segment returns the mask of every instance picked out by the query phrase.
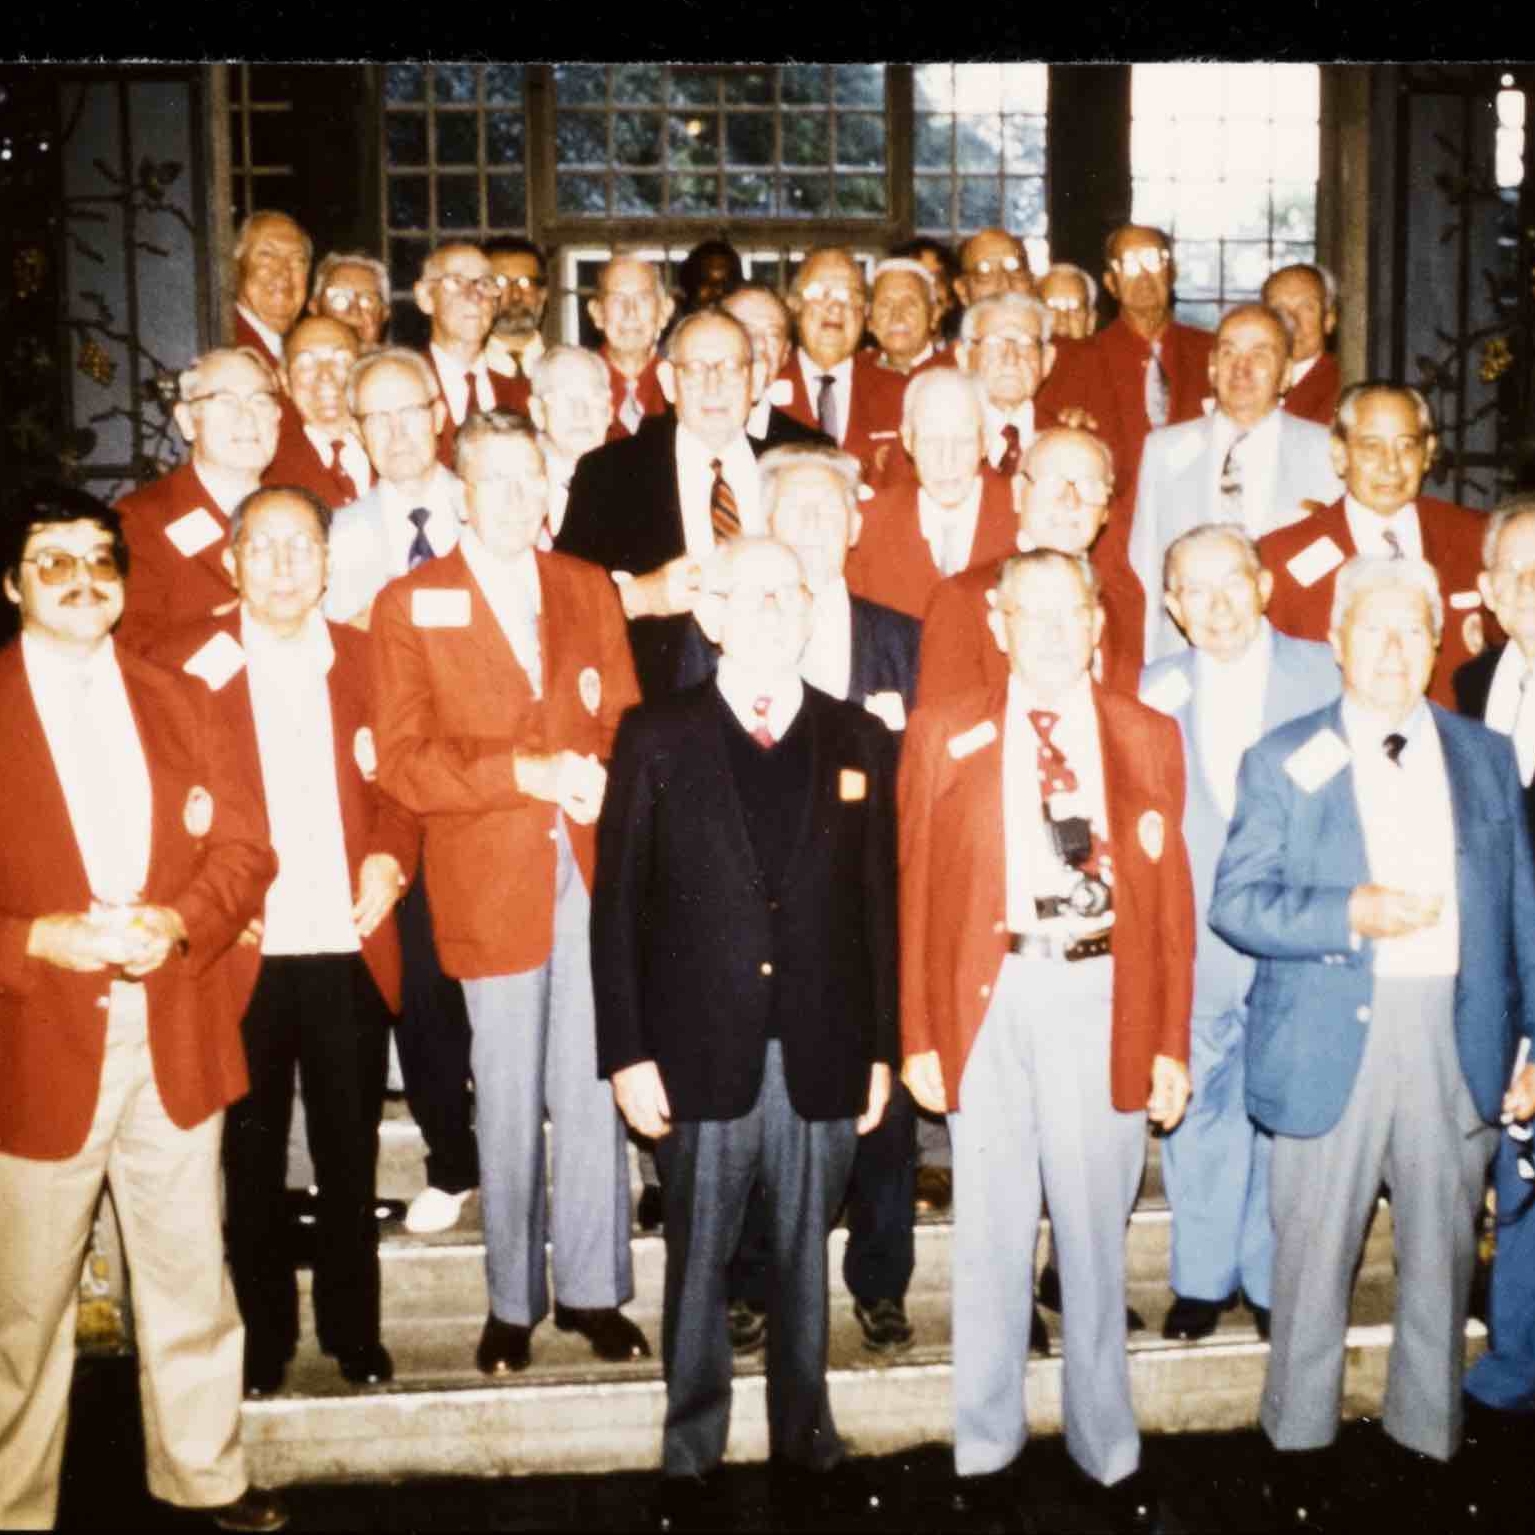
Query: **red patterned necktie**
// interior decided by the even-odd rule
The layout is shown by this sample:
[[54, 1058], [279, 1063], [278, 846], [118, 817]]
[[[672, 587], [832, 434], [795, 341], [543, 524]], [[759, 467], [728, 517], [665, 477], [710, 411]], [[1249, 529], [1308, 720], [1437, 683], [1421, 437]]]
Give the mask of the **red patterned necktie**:
[[[1050, 798], [1058, 793], [1074, 793], [1080, 785], [1062, 750], [1053, 742], [1053, 733], [1060, 720], [1059, 712], [1032, 708], [1027, 715], [1038, 737], [1037, 765], [1042, 806], [1048, 811]], [[1107, 844], [1094, 832], [1091, 853], [1079, 866], [1083, 873], [1098, 876], [1108, 861]]]
[[713, 475], [709, 508], [713, 532], [717, 540], [722, 541], [738, 536], [742, 529], [736, 498], [723, 474], [722, 459], [714, 458], [710, 464]]
[[776, 741], [768, 721], [768, 717], [772, 702], [771, 696], [763, 695], [754, 699], [752, 708], [753, 724], [750, 733], [752, 738], [761, 748], [772, 748]]
[[1001, 436], [1006, 446], [997, 466], [998, 472], [1004, 476], [1011, 477], [1017, 473], [1021, 456], [1021, 440], [1018, 426], [1009, 422], [1002, 427]]
[[358, 490], [343, 462], [342, 453], [346, 444], [344, 439], [332, 439], [331, 444], [332, 454], [331, 471], [348, 502], [358, 500]]

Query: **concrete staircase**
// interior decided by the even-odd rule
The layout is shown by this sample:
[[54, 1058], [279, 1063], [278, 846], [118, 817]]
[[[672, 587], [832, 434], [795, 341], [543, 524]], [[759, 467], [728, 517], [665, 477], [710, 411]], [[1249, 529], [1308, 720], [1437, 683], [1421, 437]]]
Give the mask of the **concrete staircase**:
[[[598, 1363], [583, 1340], [544, 1323], [534, 1334], [532, 1367], [506, 1382], [489, 1383], [474, 1367], [473, 1354], [487, 1309], [477, 1195], [454, 1231], [423, 1239], [389, 1227], [381, 1244], [384, 1338], [398, 1370], [390, 1386], [367, 1391], [350, 1387], [314, 1341], [304, 1270], [303, 1337], [283, 1395], [244, 1407], [244, 1437], [254, 1479], [264, 1484], [434, 1474], [500, 1475], [648, 1469], [657, 1466], [665, 1400], [659, 1358], [632, 1367]], [[839, 1271], [846, 1232], [832, 1233], [831, 1397], [839, 1428], [857, 1454], [879, 1454], [951, 1438], [950, 1224], [938, 1219], [918, 1225], [916, 1269], [907, 1299], [917, 1343], [891, 1363], [866, 1353]], [[1209, 1431], [1253, 1424], [1268, 1352], [1244, 1309], [1229, 1313], [1214, 1336], [1195, 1345], [1169, 1344], [1159, 1336], [1168, 1295], [1169, 1219], [1153, 1140], [1143, 1193], [1126, 1238], [1130, 1298], [1148, 1326], [1131, 1338], [1131, 1376], [1138, 1418], [1145, 1432]], [[1393, 1295], [1390, 1210], [1383, 1202], [1374, 1219], [1360, 1271], [1348, 1340], [1345, 1415], [1374, 1414], [1383, 1394]], [[767, 1454], [764, 1376], [760, 1354], [738, 1361], [728, 1459], [762, 1460]], [[402, 1109], [391, 1104], [381, 1136], [379, 1193], [407, 1199], [423, 1185], [420, 1136]], [[664, 1246], [660, 1236], [634, 1233], [635, 1297], [627, 1309], [659, 1352]], [[1029, 1415], [1032, 1432], [1061, 1431], [1061, 1365], [1058, 1341], [1051, 1357], [1029, 1365]], [[1467, 1332], [1472, 1353], [1482, 1348], [1485, 1331], [1474, 1321]]]

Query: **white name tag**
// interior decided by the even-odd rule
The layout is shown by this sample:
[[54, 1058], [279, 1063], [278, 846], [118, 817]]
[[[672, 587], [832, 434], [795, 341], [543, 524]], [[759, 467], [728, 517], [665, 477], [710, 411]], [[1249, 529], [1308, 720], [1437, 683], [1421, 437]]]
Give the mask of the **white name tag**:
[[901, 694], [893, 689], [869, 695], [864, 701], [866, 710], [876, 716], [892, 731], [901, 731], [905, 729], [907, 719]]
[[1288, 757], [1284, 764], [1285, 771], [1305, 793], [1313, 793], [1332, 778], [1351, 761], [1351, 753], [1345, 742], [1330, 728], [1324, 728]]
[[177, 519], [165, 528], [165, 534], [184, 557], [190, 558], [221, 540], [225, 532], [223, 524], [206, 509], [199, 507]]
[[899, 437], [899, 432], [895, 430], [882, 430], [880, 431], [871, 431], [867, 434], [870, 441], [877, 441], [893, 439]]
[[1452, 609], [1461, 611], [1475, 609], [1481, 605], [1481, 597], [1479, 591], [1475, 589], [1449, 593], [1449, 604]]
[[221, 630], [206, 642], [182, 667], [185, 672], [202, 680], [214, 693], [220, 690], [246, 665], [243, 649], [237, 640], [227, 632]]
[[1165, 714], [1170, 714], [1181, 708], [1191, 698], [1192, 688], [1184, 672], [1180, 670], [1168, 670], [1141, 692], [1141, 701]]
[[1286, 569], [1299, 585], [1309, 588], [1344, 562], [1345, 556], [1331, 536], [1323, 535], [1286, 563]]
[[429, 628], [446, 627], [467, 627], [470, 622], [471, 609], [470, 594], [467, 589], [441, 589], [421, 588], [412, 593], [412, 623], [417, 627]]
[[998, 739], [998, 731], [993, 721], [985, 720], [968, 730], [949, 739], [947, 743], [947, 751], [953, 760], [960, 760], [989, 745]]
[[793, 384], [791, 380], [783, 378], [777, 378], [769, 385], [766, 393], [770, 406], [782, 408], [792, 403], [794, 396]]

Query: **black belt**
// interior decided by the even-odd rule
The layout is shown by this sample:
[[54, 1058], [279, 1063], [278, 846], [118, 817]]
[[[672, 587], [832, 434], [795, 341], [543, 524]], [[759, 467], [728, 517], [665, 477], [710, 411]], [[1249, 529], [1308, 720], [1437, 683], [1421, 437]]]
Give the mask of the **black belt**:
[[1009, 952], [1028, 959], [1043, 959], [1073, 962], [1110, 955], [1111, 951], [1113, 927], [1107, 927], [1070, 940], [1061, 935], [1030, 933], [1009, 933]]

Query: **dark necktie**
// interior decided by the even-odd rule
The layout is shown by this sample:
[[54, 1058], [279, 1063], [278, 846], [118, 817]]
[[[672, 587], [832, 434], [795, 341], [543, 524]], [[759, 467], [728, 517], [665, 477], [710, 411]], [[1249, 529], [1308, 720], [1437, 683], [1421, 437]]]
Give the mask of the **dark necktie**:
[[1407, 743], [1406, 736], [1398, 732], [1391, 732], [1383, 738], [1382, 747], [1385, 753], [1392, 763], [1400, 766], [1402, 753]]
[[1242, 451], [1248, 434], [1244, 431], [1238, 433], [1232, 441], [1223, 461], [1219, 488], [1222, 520], [1240, 525], [1245, 521], [1245, 510]]
[[1396, 532], [1390, 529], [1383, 530], [1382, 538], [1388, 548], [1389, 556], [1392, 560], [1400, 560], [1405, 558], [1405, 551]]
[[345, 439], [332, 439], [331, 444], [332, 456], [331, 471], [348, 503], [359, 498], [357, 487], [344, 466], [342, 455], [345, 444]]
[[761, 747], [765, 749], [773, 747], [776, 743], [768, 718], [772, 702], [771, 696], [763, 695], [754, 699], [752, 708], [753, 722], [750, 734], [753, 740]]
[[475, 413], [478, 409], [476, 382], [476, 375], [473, 371], [465, 373], [465, 380], [467, 392], [463, 419], [467, 420], [469, 416]]
[[1145, 405], [1148, 422], [1153, 428], [1167, 425], [1170, 415], [1170, 383], [1161, 359], [1161, 340], [1151, 343], [1151, 354], [1147, 364], [1145, 383]]
[[1001, 434], [1005, 447], [997, 466], [998, 472], [1004, 476], [1011, 477], [1017, 473], [1021, 454], [1021, 440], [1018, 426], [1009, 422], [1002, 427]]
[[711, 489], [710, 504], [711, 525], [716, 539], [722, 541], [736, 537], [741, 533], [741, 523], [735, 496], [722, 474], [722, 459], [714, 458], [710, 465], [714, 477]]
[[828, 373], [819, 377], [819, 390], [817, 402], [817, 416], [820, 429], [835, 442], [840, 441], [839, 423], [835, 393], [835, 377]]
[[424, 507], [416, 507], [407, 514], [416, 531], [407, 553], [407, 570], [412, 570], [435, 557], [435, 551], [425, 535], [425, 528], [431, 514], [429, 509]]

